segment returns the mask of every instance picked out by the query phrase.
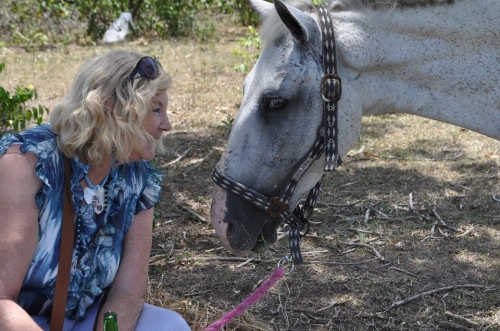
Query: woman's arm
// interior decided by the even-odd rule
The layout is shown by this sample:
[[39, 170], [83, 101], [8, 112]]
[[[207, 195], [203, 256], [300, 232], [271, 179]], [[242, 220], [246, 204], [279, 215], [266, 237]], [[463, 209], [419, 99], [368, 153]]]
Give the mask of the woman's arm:
[[24, 331], [35, 330], [41, 330], [30, 317], [16, 302], [24, 278], [37, 247], [38, 241], [38, 215], [39, 209], [35, 201], [35, 195], [40, 190], [42, 183], [35, 173], [35, 167], [38, 157], [31, 153], [21, 154], [18, 146], [11, 146], [5, 155], [0, 156], [0, 227], [2, 234], [0, 241], [0, 330], [11, 331], [20, 330]]
[[98, 321], [97, 330], [102, 330], [103, 313], [110, 310], [117, 313], [119, 326], [120, 331], [133, 331], [135, 327], [144, 304], [144, 294], [147, 284], [150, 252], [152, 243], [152, 223], [154, 212], [154, 208], [142, 211], [135, 216], [131, 226], [125, 237], [123, 251], [119, 268], [116, 276], [110, 288], [105, 302], [98, 317]]

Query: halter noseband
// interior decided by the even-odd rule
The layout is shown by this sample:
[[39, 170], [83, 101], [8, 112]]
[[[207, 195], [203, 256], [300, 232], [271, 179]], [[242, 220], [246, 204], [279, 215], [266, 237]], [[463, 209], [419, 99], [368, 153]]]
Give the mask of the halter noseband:
[[212, 177], [215, 183], [222, 188], [230, 191], [259, 208], [268, 212], [271, 217], [278, 218], [290, 226], [289, 237], [289, 246], [294, 264], [302, 264], [303, 260], [300, 248], [300, 241], [301, 231], [305, 229], [305, 235], [309, 229], [308, 217], [312, 214], [321, 185], [321, 180], [311, 189], [303, 206], [298, 205], [291, 213], [289, 209], [289, 202], [299, 181], [313, 163], [325, 153], [325, 172], [333, 171], [341, 162], [338, 152], [338, 133], [337, 106], [341, 96], [341, 79], [337, 74], [337, 60], [333, 26], [328, 9], [323, 6], [316, 6], [319, 18], [319, 23], [322, 35], [322, 47], [324, 72], [320, 88], [323, 105], [324, 121], [323, 119], [324, 136], [321, 135], [319, 129], [316, 140], [308, 153], [308, 157], [299, 167], [290, 180], [283, 195], [270, 198], [257, 192], [246, 186], [229, 178], [220, 171], [218, 163], [214, 168]]

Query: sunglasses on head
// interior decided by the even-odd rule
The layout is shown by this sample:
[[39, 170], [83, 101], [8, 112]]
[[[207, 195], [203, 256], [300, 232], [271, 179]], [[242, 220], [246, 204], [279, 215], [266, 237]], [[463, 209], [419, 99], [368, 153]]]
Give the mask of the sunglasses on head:
[[156, 79], [159, 75], [159, 68], [161, 65], [157, 59], [147, 56], [141, 58], [134, 69], [130, 75], [130, 79], [141, 78], [145, 78]]

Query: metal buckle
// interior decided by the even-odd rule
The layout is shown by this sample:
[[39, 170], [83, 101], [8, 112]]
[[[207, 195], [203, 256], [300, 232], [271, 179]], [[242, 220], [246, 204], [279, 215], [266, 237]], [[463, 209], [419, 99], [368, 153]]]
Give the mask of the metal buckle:
[[[295, 263], [294, 263], [292, 258], [291, 255], [287, 255], [278, 260], [277, 265], [278, 268], [284, 268], [285, 270], [285, 275], [287, 275], [291, 273], [295, 268]], [[288, 268], [288, 272], [287, 270]]]
[[[339, 75], [332, 73], [328, 74], [325, 74], [322, 79], [321, 82], [321, 89], [322, 97], [325, 102], [337, 102], [340, 100], [342, 92], [342, 87], [341, 78]], [[328, 95], [326, 95], [325, 86], [325, 84], [327, 80], [335, 80], [338, 82], [337, 87], [338, 85], [338, 89], [337, 93], [332, 93]], [[334, 98], [333, 100], [331, 99]]]
[[269, 200], [271, 200], [271, 204], [269, 206], [267, 210], [270, 216], [274, 218], [278, 218], [282, 212], [288, 209], [289, 209], [289, 205], [285, 203], [283, 203], [279, 201], [279, 197], [273, 197]]
[[[302, 237], [307, 235], [310, 230], [310, 224], [307, 220], [306, 218], [306, 223], [304, 223], [301, 227], [301, 235]], [[312, 212], [311, 213], [312, 215]]]

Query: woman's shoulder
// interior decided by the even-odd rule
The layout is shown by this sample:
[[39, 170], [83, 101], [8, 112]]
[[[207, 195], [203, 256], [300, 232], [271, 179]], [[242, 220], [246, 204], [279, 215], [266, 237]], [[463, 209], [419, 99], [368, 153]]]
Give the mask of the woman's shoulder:
[[10, 133], [3, 135], [0, 139], [0, 154], [5, 154], [8, 148], [12, 145], [20, 145], [20, 149], [22, 153], [31, 152], [39, 157], [44, 158], [51, 154], [57, 147], [55, 139], [56, 135], [50, 128], [49, 124], [44, 124], [19, 133]]
[[119, 179], [118, 181], [124, 186], [129, 186], [131, 185], [137, 188], [141, 191], [145, 189], [156, 187], [160, 188], [163, 177], [163, 172], [155, 169], [150, 161], [143, 160], [130, 163], [123, 164], [120, 168], [118, 177]]
[[139, 194], [135, 212], [136, 214], [142, 210], [149, 209], [153, 207], [159, 200], [162, 187], [163, 176], [163, 172], [155, 169], [150, 161], [139, 161], [129, 164], [135, 173], [141, 175], [137, 176], [130, 176], [137, 178], [133, 181], [139, 186], [135, 186], [139, 189]]
[[140, 176], [143, 176], [148, 177], [153, 175], [154, 176], [162, 176], [163, 172], [159, 170], [155, 169], [155, 168], [151, 162], [152, 161], [142, 160], [141, 161], [137, 161], [129, 163], [125, 163], [123, 168], [124, 172], [136, 173]]
[[142, 183], [141, 187], [144, 185], [159, 184], [163, 179], [163, 172], [154, 168], [151, 162], [149, 161], [142, 160], [121, 165], [119, 171], [125, 179], [127, 181], [137, 183]]

